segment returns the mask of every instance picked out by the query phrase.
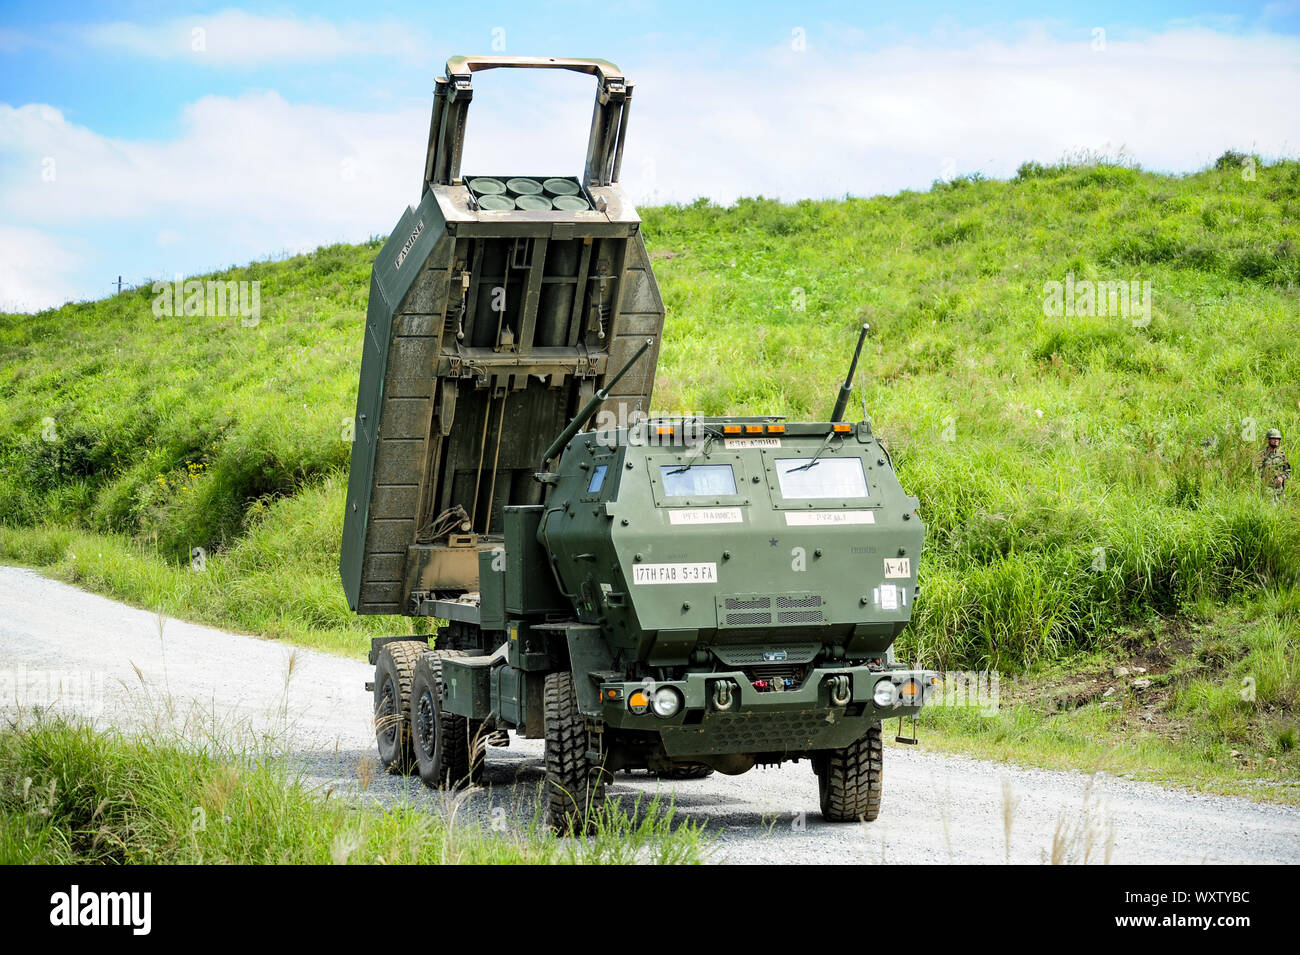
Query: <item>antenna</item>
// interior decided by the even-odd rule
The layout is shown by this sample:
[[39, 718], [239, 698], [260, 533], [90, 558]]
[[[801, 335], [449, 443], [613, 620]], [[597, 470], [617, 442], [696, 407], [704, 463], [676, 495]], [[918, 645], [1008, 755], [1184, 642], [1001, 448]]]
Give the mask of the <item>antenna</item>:
[[544, 453], [539, 470], [544, 471], [548, 461], [563, 449], [568, 442], [587, 422], [595, 413], [601, 403], [607, 399], [614, 386], [654, 343], [654, 339], [647, 339], [615, 375], [607, 381], [603, 388], [597, 391], [574, 418], [556, 438]]
[[842, 420], [852, 388], [852, 384], [863, 347], [870, 327], [868, 323], [864, 323], [861, 329], [852, 361], [848, 373], [844, 382], [840, 387], [836, 403], [830, 418], [830, 422], [837, 422]]

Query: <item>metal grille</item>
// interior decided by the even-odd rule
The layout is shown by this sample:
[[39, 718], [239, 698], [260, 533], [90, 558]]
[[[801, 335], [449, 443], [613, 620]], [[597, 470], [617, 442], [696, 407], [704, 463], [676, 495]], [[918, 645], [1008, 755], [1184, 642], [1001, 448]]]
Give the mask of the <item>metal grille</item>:
[[771, 608], [771, 598], [767, 597], [763, 597], [746, 599], [727, 597], [724, 605], [726, 610], [765, 610]]
[[725, 665], [732, 666], [747, 667], [766, 663], [764, 653], [770, 651], [785, 652], [785, 662], [789, 664], [804, 664], [812, 661], [821, 648], [820, 643], [748, 646], [715, 646], [712, 651]]
[[751, 625], [770, 624], [771, 620], [771, 614], [766, 612], [752, 612], [746, 613], [743, 612], [739, 613], [730, 613], [726, 614], [726, 625]]
[[776, 608], [780, 609], [793, 609], [816, 608], [822, 606], [823, 601], [821, 597], [817, 595], [801, 597], [777, 596]]
[[822, 610], [814, 610], [782, 611], [777, 613], [777, 619], [778, 623], [794, 624], [803, 623], [815, 623], [822, 622], [823, 618]]

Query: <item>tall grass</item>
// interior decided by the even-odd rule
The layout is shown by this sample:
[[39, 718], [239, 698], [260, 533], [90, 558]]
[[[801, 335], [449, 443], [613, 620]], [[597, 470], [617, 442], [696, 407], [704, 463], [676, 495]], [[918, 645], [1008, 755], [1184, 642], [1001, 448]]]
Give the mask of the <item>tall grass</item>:
[[0, 730], [0, 864], [284, 864], [420, 864], [689, 863], [704, 861], [709, 847], [696, 826], [675, 821], [672, 808], [659, 803], [608, 806], [602, 814], [596, 834], [585, 840], [559, 840], [544, 833], [536, 820], [500, 834], [456, 812], [431, 813], [406, 804], [384, 809], [309, 792], [290, 763], [176, 741], [133, 739], [59, 721], [42, 720]]
[[1174, 615], [1205, 599], [1222, 601], [1281, 582], [1294, 582], [1300, 536], [1294, 513], [1248, 494], [1226, 497], [1195, 513], [1159, 503], [1146, 506], [1119, 497], [1071, 536], [1039, 542], [1034, 539], [1070, 521], [1045, 515], [1041, 524], [1032, 524], [1033, 513], [1023, 513], [1029, 527], [1018, 528], [1010, 517], [971, 520], [951, 535], [949, 548], [937, 543], [928, 550], [916, 625], [902, 641], [901, 651], [944, 667], [973, 667], [1015, 672], [1038, 661], [1059, 659], [1095, 647], [1098, 631], [1150, 614]]

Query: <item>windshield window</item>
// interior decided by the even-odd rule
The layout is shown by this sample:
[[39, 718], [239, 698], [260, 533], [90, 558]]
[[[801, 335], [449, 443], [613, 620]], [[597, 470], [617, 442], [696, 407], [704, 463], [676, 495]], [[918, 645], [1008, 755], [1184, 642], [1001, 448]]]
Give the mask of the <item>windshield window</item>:
[[602, 487], [607, 470], [607, 465], [598, 465], [593, 472], [587, 490], [590, 493], [599, 493]]
[[865, 498], [869, 494], [861, 459], [855, 458], [819, 458], [809, 467], [810, 458], [785, 458], [776, 460], [778, 479], [782, 496], [786, 498], [818, 499], [837, 498]]
[[694, 465], [683, 470], [681, 465], [660, 465], [661, 477], [665, 496], [674, 497], [720, 495], [733, 495], [737, 493], [733, 470], [730, 464], [722, 465]]

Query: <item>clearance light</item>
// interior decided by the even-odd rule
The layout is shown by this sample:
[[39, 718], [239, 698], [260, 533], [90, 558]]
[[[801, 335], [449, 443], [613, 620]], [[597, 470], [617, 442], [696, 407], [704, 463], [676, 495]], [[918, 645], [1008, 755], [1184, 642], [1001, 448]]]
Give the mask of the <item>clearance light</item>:
[[628, 698], [628, 706], [630, 711], [637, 715], [642, 715], [647, 712], [649, 705], [649, 699], [646, 693], [641, 690], [635, 690]]
[[738, 434], [742, 433], [742, 428], [738, 425], [723, 425], [723, 434]]
[[852, 431], [852, 425], [848, 423], [834, 423], [832, 426], [832, 430], [836, 433], [846, 433]]
[[782, 424], [773, 424], [767, 426], [767, 432], [774, 434], [781, 434], [785, 433], [786, 427]]
[[672, 435], [674, 432], [674, 426], [656, 426], [656, 434], [661, 436], [666, 435]]
[[763, 425], [745, 425], [745, 433], [752, 434], [761, 434], [763, 431]]

